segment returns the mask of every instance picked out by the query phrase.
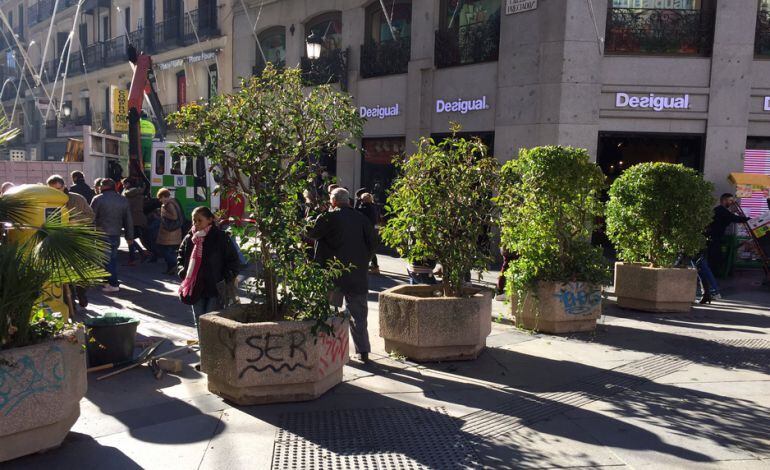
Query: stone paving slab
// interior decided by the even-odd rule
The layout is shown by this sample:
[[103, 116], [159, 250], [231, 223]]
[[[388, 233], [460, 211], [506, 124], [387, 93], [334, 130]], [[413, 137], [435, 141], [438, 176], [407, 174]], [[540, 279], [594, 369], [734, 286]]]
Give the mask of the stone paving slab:
[[[509, 306], [495, 300], [493, 310], [498, 317], [488, 341], [489, 348], [475, 361], [418, 365], [387, 356], [378, 337], [376, 292], [405, 281], [405, 264], [401, 260], [380, 256], [382, 276], [370, 276], [369, 321], [374, 363], [366, 366], [352, 360], [344, 370], [344, 383], [314, 402], [236, 408], [207, 392], [205, 376], [192, 369], [198, 354], [180, 356], [187, 365], [182, 373], [156, 381], [145, 367], [98, 383], [92, 373], [81, 417], [61, 448], [39, 455], [21, 458], [1, 468], [110, 468], [209, 469], [270, 468], [277, 431], [285, 414], [353, 409], [395, 408], [414, 410], [440, 407], [461, 425], [473, 413], [490, 409], [523, 394], [554, 399], [570, 397], [592, 377], [601, 377], [609, 369], [629, 370], [625, 365], [666, 355], [681, 361], [683, 368], [645, 383], [637, 381], [631, 390], [583, 404], [565, 406], [561, 413], [544, 417], [493, 439], [470, 435], [483, 464], [491, 468], [553, 467], [630, 468], [769, 468], [768, 451], [770, 379], [766, 363], [736, 360], [737, 348], [717, 344], [713, 341], [763, 339], [770, 337], [770, 291], [755, 285], [752, 273], [740, 274], [736, 280], [723, 282], [727, 299], [682, 315], [653, 315], [618, 309], [609, 298], [596, 333], [557, 337], [518, 331], [510, 324]], [[166, 337], [178, 344], [194, 336], [189, 308], [176, 301], [174, 278], [159, 275], [162, 265], [121, 266], [122, 292], [109, 298], [93, 292], [91, 314], [120, 310], [134, 313], [141, 320], [139, 335]], [[498, 273], [492, 272], [484, 276], [484, 284], [491, 287]]]

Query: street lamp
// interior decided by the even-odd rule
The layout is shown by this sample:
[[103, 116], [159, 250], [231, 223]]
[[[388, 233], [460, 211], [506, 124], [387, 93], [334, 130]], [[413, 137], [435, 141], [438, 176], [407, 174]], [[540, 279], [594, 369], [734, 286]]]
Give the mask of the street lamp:
[[306, 44], [307, 57], [312, 60], [315, 60], [319, 58], [321, 53], [321, 49], [323, 42], [323, 38], [314, 31], [307, 37]]

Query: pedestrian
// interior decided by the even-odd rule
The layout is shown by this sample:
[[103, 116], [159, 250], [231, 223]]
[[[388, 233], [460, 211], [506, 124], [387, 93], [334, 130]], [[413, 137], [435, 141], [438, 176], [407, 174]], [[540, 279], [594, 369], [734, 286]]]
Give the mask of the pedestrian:
[[[379, 235], [377, 227], [379, 220], [379, 207], [374, 203], [373, 194], [366, 192], [360, 194], [357, 210], [367, 217], [374, 229], [374, 234], [376, 239], [379, 240]], [[380, 274], [376, 252], [374, 252], [370, 261], [369, 268], [369, 272], [373, 274]]]
[[192, 306], [194, 325], [199, 329], [199, 316], [222, 308], [226, 299], [221, 298], [226, 290], [224, 286], [235, 281], [239, 271], [240, 263], [233, 242], [228, 234], [216, 225], [215, 216], [208, 207], [198, 207], [192, 212], [193, 227], [181, 243], [177, 255], [178, 264], [177, 272], [182, 281], [178, 291], [182, 302]]
[[96, 178], [94, 181], [93, 189], [94, 191], [94, 195], [99, 194], [101, 191], [101, 184], [104, 178]]
[[72, 186], [68, 189], [70, 193], [75, 193], [79, 194], [84, 197], [89, 204], [90, 204], [95, 194], [92, 188], [87, 185], [85, 178], [82, 172], [76, 170], [71, 173]]
[[138, 240], [142, 240], [147, 226], [147, 219], [144, 213], [144, 193], [141, 188], [135, 186], [129, 178], [124, 178], [123, 183], [123, 196], [128, 200], [131, 211], [132, 219], [134, 226], [134, 236], [135, 242], [129, 248], [129, 259], [128, 266], [135, 266], [135, 255], [138, 253], [143, 263], [148, 256], [147, 248], [142, 246]]
[[171, 196], [171, 192], [167, 188], [162, 188], [157, 191], [157, 196], [161, 204], [160, 223], [158, 234], [156, 242], [159, 252], [166, 262], [167, 268], [164, 274], [171, 275], [176, 274], [177, 250], [182, 240], [182, 225], [183, 217], [181, 213], [181, 209]]
[[[69, 221], [87, 225], [93, 224], [94, 218], [94, 213], [89, 204], [83, 196], [77, 193], [71, 191], [67, 192], [64, 179], [58, 175], [53, 175], [47, 179], [47, 185], [52, 188], [63, 192], [68, 195], [68, 200], [65, 206], [68, 212]], [[86, 308], [88, 304], [86, 288], [82, 286], [75, 286], [75, 295], [81, 308]]]
[[[719, 205], [714, 208], [713, 220], [707, 229], [707, 254], [706, 259], [711, 271], [718, 274], [723, 272], [722, 245], [725, 232], [728, 226], [733, 223], [739, 223], [749, 221], [748, 217], [737, 215], [729, 210], [735, 202], [734, 196], [728, 192], [721, 195]], [[711, 297], [717, 299], [722, 298], [715, 278], [710, 288]]]
[[14, 186], [15, 185], [11, 182], [4, 182], [0, 188], [0, 195], [2, 195], [4, 194]]
[[354, 207], [355, 209], [359, 209], [362, 203], [362, 198], [363, 194], [367, 193], [368, 189], [364, 187], [362, 187], [357, 190], [355, 194], [355, 203]]
[[117, 270], [117, 255], [120, 242], [121, 231], [124, 231], [125, 238], [129, 246], [133, 243], [133, 223], [129, 204], [125, 197], [115, 191], [115, 181], [109, 178], [103, 178], [99, 187], [99, 193], [93, 199], [91, 204], [94, 214], [94, 224], [105, 233], [108, 243], [108, 262], [105, 268], [110, 275], [108, 283], [102, 290], [106, 293], [115, 293], [119, 291], [119, 284]]
[[373, 226], [365, 216], [350, 207], [350, 199], [348, 191], [343, 188], [335, 188], [330, 195], [331, 210], [318, 216], [307, 236], [316, 240], [314, 260], [322, 265], [333, 259], [339, 260], [344, 266], [352, 266], [349, 270], [335, 280], [335, 291], [331, 297], [336, 307], [341, 307], [343, 297], [347, 311], [351, 317], [351, 328], [355, 349], [361, 361], [367, 364], [370, 347], [367, 325], [368, 309], [367, 305], [368, 283], [367, 268], [372, 255], [377, 247]]

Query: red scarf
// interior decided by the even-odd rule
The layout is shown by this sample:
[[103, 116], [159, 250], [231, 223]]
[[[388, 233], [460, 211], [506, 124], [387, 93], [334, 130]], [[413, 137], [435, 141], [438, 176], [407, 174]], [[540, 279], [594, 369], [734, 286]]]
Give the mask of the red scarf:
[[188, 266], [186, 275], [179, 288], [179, 294], [183, 297], [191, 297], [196, 283], [198, 273], [201, 263], [203, 251], [203, 245], [205, 238], [211, 229], [211, 225], [202, 230], [195, 232], [191, 238], [193, 243], [193, 247]]

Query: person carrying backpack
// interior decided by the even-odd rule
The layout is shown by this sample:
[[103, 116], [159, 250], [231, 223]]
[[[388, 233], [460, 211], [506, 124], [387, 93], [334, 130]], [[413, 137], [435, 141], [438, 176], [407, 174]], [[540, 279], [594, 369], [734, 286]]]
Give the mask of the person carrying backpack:
[[158, 190], [157, 196], [161, 203], [161, 221], [157, 238], [156, 243], [159, 252], [166, 262], [167, 266], [166, 275], [175, 275], [177, 262], [176, 255], [176, 251], [182, 240], [182, 226], [184, 219], [181, 209], [178, 204], [171, 196], [171, 192], [167, 188], [162, 188]]

